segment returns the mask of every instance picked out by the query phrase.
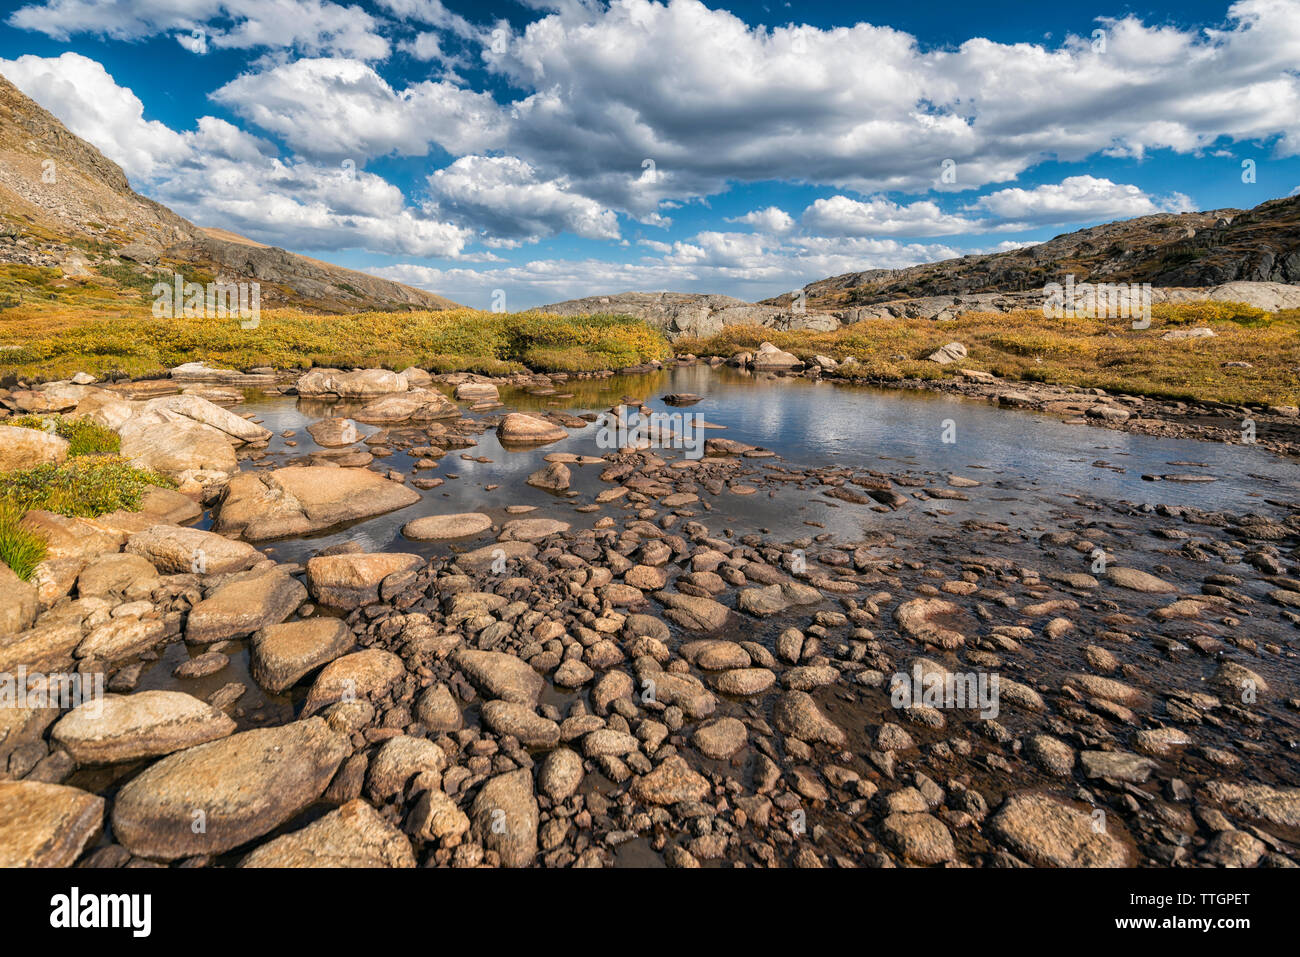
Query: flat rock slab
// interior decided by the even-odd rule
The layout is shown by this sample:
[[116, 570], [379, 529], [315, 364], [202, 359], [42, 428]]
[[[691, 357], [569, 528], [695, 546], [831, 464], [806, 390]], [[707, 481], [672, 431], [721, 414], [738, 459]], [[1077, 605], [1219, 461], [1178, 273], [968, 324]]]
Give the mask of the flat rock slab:
[[273, 624], [258, 631], [251, 640], [251, 674], [261, 687], [273, 693], [282, 693], [311, 671], [334, 660], [349, 651], [355, 643], [354, 634], [340, 618], [319, 617], [281, 624]]
[[514, 541], [531, 542], [569, 530], [570, 523], [559, 520], [543, 518], [534, 519], [516, 519], [508, 521], [503, 525], [498, 541], [505, 542]]
[[402, 529], [402, 534], [407, 538], [415, 540], [447, 540], [481, 534], [491, 528], [493, 521], [487, 514], [471, 512], [434, 516], [426, 516], [409, 521]]
[[251, 730], [165, 757], [123, 786], [116, 799], [111, 819], [116, 839], [136, 856], [165, 861], [201, 854], [225, 853], [269, 832], [317, 801], [351, 747], [345, 737], [332, 731], [320, 718], [310, 718], [279, 727]]
[[132, 535], [126, 541], [125, 552], [145, 558], [162, 574], [192, 573], [203, 574], [220, 574], [243, 571], [264, 560], [265, 556], [247, 543], [233, 540], [212, 532], [181, 526], [159, 524]]
[[382, 552], [320, 556], [310, 559], [307, 564], [308, 587], [315, 600], [329, 607], [348, 610], [378, 601], [380, 585], [390, 575], [414, 570], [425, 565], [422, 556], [408, 553]]
[[260, 574], [252, 573], [222, 585], [191, 609], [186, 626], [186, 642], [192, 644], [208, 644], [227, 639], [246, 636], [264, 627], [282, 622], [292, 614], [307, 597], [307, 590], [302, 584], [282, 571], [274, 570]]
[[534, 558], [539, 550], [532, 543], [517, 541], [508, 541], [482, 547], [456, 556], [456, 564], [471, 572], [483, 572], [499, 564], [503, 569], [507, 562]]
[[71, 867], [84, 849], [94, 841], [102, 830], [105, 802], [103, 798], [76, 788], [32, 781], [0, 782], [0, 868], [33, 867]]
[[265, 473], [240, 472], [231, 479], [217, 519], [217, 529], [222, 532], [238, 534], [251, 542], [284, 537], [303, 535], [403, 508], [421, 500], [420, 492], [364, 469], [321, 466], [292, 466]]
[[375, 810], [363, 800], [356, 799], [349, 802], [302, 829], [275, 839], [254, 850], [240, 862], [239, 867], [258, 868], [414, 868], [416, 864], [409, 839], [397, 828], [383, 820]]
[[219, 710], [200, 700], [182, 692], [152, 690], [126, 695], [110, 694], [72, 710], [55, 724], [50, 737], [80, 765], [107, 765], [165, 755], [232, 735], [236, 728], [235, 722]]
[[1140, 570], [1123, 567], [1113, 566], [1106, 569], [1105, 575], [1112, 583], [1126, 589], [1146, 593], [1172, 593], [1177, 591], [1175, 586], [1149, 573]]
[[701, 631], [711, 631], [719, 629], [725, 624], [731, 609], [709, 598], [673, 593], [662, 593], [657, 596], [666, 608], [665, 617], [690, 630]]

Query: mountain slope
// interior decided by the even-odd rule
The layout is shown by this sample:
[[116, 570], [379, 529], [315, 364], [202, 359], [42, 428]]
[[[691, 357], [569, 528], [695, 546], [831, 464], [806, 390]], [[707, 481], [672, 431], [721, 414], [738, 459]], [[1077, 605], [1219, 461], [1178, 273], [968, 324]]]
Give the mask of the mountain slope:
[[121, 168], [71, 131], [0, 75], [0, 263], [60, 267], [67, 275], [147, 288], [153, 279], [179, 272], [194, 280], [259, 281], [263, 305], [297, 306], [315, 311], [334, 312], [411, 308], [440, 310], [458, 307], [452, 300], [415, 288], [264, 245], [224, 231], [199, 228], [162, 205], [134, 192]]
[[[1250, 210], [1225, 209], [1181, 214], [1161, 214], [1105, 224], [1062, 235], [1035, 246], [993, 254], [975, 255], [895, 270], [869, 270], [816, 281], [804, 287], [808, 307], [822, 309], [930, 297], [1041, 290], [1046, 283], [1062, 281], [1065, 274], [1073, 274], [1077, 282], [1141, 282], [1163, 287], [1208, 287], [1238, 281], [1300, 284], [1300, 197], [1270, 200]], [[773, 305], [786, 305], [792, 300], [788, 294], [764, 302]]]

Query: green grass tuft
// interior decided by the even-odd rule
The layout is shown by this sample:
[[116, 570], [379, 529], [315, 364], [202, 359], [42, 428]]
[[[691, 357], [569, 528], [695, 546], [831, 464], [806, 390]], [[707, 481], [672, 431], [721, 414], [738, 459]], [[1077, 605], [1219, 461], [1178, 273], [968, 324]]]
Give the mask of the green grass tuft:
[[0, 561], [7, 565], [21, 580], [30, 581], [37, 565], [44, 559], [48, 546], [41, 537], [20, 524], [23, 512], [13, 505], [0, 502]]
[[103, 454], [116, 454], [120, 449], [120, 436], [113, 430], [89, 420], [73, 420], [55, 416], [27, 415], [3, 421], [5, 425], [48, 431], [52, 423], [54, 433], [69, 442], [69, 457]]
[[94, 517], [120, 509], [130, 511], [139, 510], [143, 493], [150, 487], [176, 488], [176, 483], [163, 475], [133, 466], [127, 460], [114, 456], [99, 456], [69, 460], [61, 465], [47, 464], [0, 474], [0, 503], [23, 510], [40, 509], [68, 516]]

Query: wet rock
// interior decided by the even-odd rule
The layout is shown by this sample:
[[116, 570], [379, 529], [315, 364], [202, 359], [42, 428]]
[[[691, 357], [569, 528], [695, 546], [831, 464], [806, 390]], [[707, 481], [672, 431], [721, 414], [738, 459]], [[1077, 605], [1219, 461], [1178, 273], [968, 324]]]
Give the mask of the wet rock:
[[1300, 788], [1279, 788], [1258, 784], [1242, 784], [1220, 781], [1211, 781], [1206, 786], [1205, 791], [1210, 800], [1227, 805], [1237, 814], [1255, 820], [1261, 820], [1285, 828], [1300, 828]]
[[824, 743], [840, 747], [846, 740], [846, 735], [842, 729], [823, 714], [812, 697], [808, 693], [797, 691], [787, 691], [776, 703], [773, 714], [773, 723], [782, 732], [809, 743]]
[[693, 745], [705, 756], [716, 759], [728, 759], [746, 744], [748, 735], [745, 725], [736, 718], [724, 717], [700, 726], [693, 734], [691, 740]]
[[1170, 593], [1178, 591], [1174, 586], [1151, 574], [1140, 570], [1116, 566], [1107, 567], [1105, 574], [1108, 580], [1120, 587], [1139, 592], [1148, 593]]
[[383, 820], [375, 810], [362, 800], [352, 800], [302, 829], [267, 842], [244, 857], [238, 866], [249, 868], [414, 868], [416, 863], [409, 840], [400, 830]]
[[353, 634], [343, 621], [333, 618], [319, 617], [265, 627], [252, 636], [250, 661], [252, 677], [266, 690], [278, 694], [290, 688], [311, 671], [336, 659], [351, 649], [355, 640]]
[[687, 802], [704, 800], [710, 792], [709, 783], [701, 775], [690, 769], [685, 760], [678, 755], [670, 755], [650, 772], [635, 779], [631, 787], [631, 793], [634, 799], [646, 804], [671, 805]]
[[481, 573], [499, 565], [504, 566], [507, 562], [536, 557], [537, 547], [529, 542], [517, 541], [504, 541], [482, 547], [456, 556], [456, 564], [465, 570], [474, 573]]
[[72, 710], [55, 724], [50, 739], [66, 750], [79, 765], [108, 765], [164, 755], [228, 736], [235, 731], [236, 723], [223, 713], [198, 699], [180, 692], [154, 690], [125, 695], [108, 694]]
[[760, 617], [765, 617], [782, 612], [793, 605], [818, 603], [823, 600], [823, 596], [817, 589], [795, 582], [784, 582], [763, 587], [742, 589], [737, 596], [737, 608]]
[[1212, 680], [1215, 685], [1221, 688], [1243, 703], [1253, 703], [1258, 696], [1269, 692], [1269, 685], [1257, 673], [1234, 661], [1224, 659], [1219, 665]]
[[1200, 855], [1201, 860], [1220, 867], [1237, 868], [1247, 868], [1255, 866], [1268, 849], [1265, 844], [1246, 832], [1237, 830], [1227, 830], [1217, 833]]
[[712, 631], [722, 627], [727, 620], [730, 610], [725, 606], [711, 599], [674, 593], [659, 595], [660, 600], [666, 609], [664, 616], [689, 630], [704, 631]]
[[1046, 734], [1034, 734], [1025, 741], [1025, 752], [1028, 758], [1044, 770], [1059, 777], [1069, 777], [1072, 773], [1075, 762], [1075, 753], [1073, 748], [1059, 739]]
[[1129, 852], [1121, 842], [1109, 834], [1094, 828], [1093, 817], [1037, 791], [1011, 795], [988, 824], [989, 832], [1025, 860], [1036, 866], [1079, 867], [1123, 867], [1129, 863]]
[[321, 719], [296, 721], [281, 727], [251, 730], [167, 756], [124, 785], [116, 799], [111, 817], [116, 839], [137, 856], [167, 861], [183, 857], [224, 852], [263, 835], [304, 810], [322, 794], [349, 749], [345, 738], [331, 731]]
[[1127, 752], [1082, 751], [1079, 756], [1080, 763], [1086, 777], [1093, 778], [1103, 778], [1135, 784], [1144, 783], [1157, 766], [1155, 762], [1149, 758]]
[[737, 668], [717, 673], [709, 676], [709, 681], [713, 688], [721, 693], [736, 697], [747, 697], [765, 692], [775, 685], [776, 675], [768, 668]]
[[84, 850], [94, 842], [102, 830], [105, 806], [103, 798], [73, 787], [29, 781], [0, 781], [0, 868], [71, 867]]
[[919, 598], [904, 602], [895, 610], [894, 617], [901, 630], [909, 636], [923, 642], [949, 649], [959, 647], [965, 643], [965, 635], [948, 626], [944, 622], [960, 614], [960, 607], [949, 601], [932, 598]]

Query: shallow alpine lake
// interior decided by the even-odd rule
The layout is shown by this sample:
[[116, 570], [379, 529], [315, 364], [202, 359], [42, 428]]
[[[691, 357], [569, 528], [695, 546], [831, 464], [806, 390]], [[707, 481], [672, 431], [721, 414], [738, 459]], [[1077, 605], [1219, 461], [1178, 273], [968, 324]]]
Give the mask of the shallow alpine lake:
[[[518, 388], [501, 388], [503, 408], [465, 416], [492, 421], [508, 410], [602, 413], [623, 401], [641, 401], [654, 412], [696, 415], [725, 429], [705, 429], [703, 438], [726, 438], [770, 449], [780, 458], [746, 460], [756, 481], [772, 469], [847, 469], [934, 478], [957, 474], [989, 487], [977, 502], [928, 501], [892, 513], [837, 501], [808, 490], [765, 489], [754, 495], [708, 495], [696, 518], [706, 524], [787, 539], [824, 531], [848, 542], [869, 529], [884, 529], [901, 536], [929, 534], [968, 520], [999, 521], [1019, 528], [1043, 524], [1063, 507], [1097, 501], [1191, 506], [1207, 510], [1272, 513], [1267, 501], [1296, 499], [1300, 464], [1255, 446], [1152, 437], [1096, 427], [1070, 424], [1050, 415], [997, 408], [983, 402], [921, 391], [890, 390], [696, 365], [642, 374], [557, 382], [556, 395], [538, 396]], [[585, 527], [623, 502], [587, 514], [573, 511], [611, 484], [599, 481], [600, 465], [572, 466], [573, 486], [568, 495], [535, 489], [524, 482], [555, 451], [598, 457], [612, 451], [598, 444], [599, 425], [592, 423], [559, 442], [523, 450], [502, 447], [491, 429], [478, 436], [475, 448], [448, 450], [435, 469], [417, 473], [446, 480], [414, 506], [312, 537], [269, 543], [270, 555], [280, 561], [303, 561], [320, 548], [355, 539], [367, 550], [404, 550], [429, 555], [490, 542], [491, 532], [454, 544], [407, 541], [399, 532], [404, 523], [422, 515], [482, 511], [503, 522], [507, 505], [535, 506], [532, 517], [556, 517]], [[252, 393], [239, 412], [250, 413], [274, 435], [257, 468], [302, 462], [319, 448], [304, 427], [327, 415], [347, 416], [359, 406]], [[371, 464], [413, 476], [414, 459], [401, 449]], [[1205, 475], [1209, 482], [1147, 482], [1142, 475]], [[669, 406], [663, 395], [695, 392], [703, 400], [685, 407]], [[669, 460], [685, 458], [683, 450], [662, 450]], [[382, 427], [357, 424], [364, 437]], [[281, 434], [294, 431], [292, 448]]]

